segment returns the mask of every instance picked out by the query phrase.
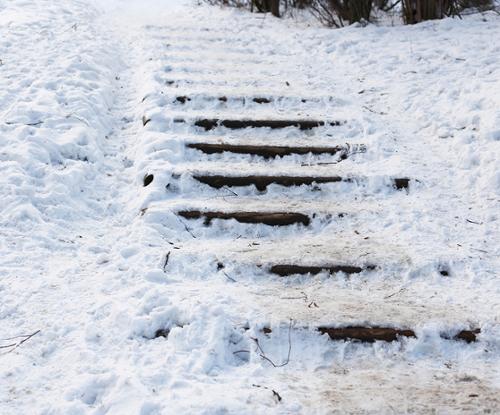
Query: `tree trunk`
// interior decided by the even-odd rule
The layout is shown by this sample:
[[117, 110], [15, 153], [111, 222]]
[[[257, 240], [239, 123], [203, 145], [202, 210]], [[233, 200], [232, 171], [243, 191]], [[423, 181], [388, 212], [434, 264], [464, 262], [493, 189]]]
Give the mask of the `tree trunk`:
[[277, 17], [280, 17], [280, 0], [270, 0], [270, 10], [273, 15]]
[[255, 4], [260, 12], [271, 12], [274, 16], [279, 17], [280, 17], [280, 0], [267, 0], [257, 1], [255, 0], [250, 3], [253, 5]]

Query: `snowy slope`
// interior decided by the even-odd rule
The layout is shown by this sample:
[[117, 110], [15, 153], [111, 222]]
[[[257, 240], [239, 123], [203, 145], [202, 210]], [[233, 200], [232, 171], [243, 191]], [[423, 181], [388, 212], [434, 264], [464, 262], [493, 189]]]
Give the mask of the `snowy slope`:
[[[172, 0], [115, 0], [104, 3], [79, 0], [0, 0], [0, 348], [0, 414], [195, 414], [452, 413], [497, 412], [500, 407], [500, 288], [497, 277], [500, 264], [500, 44], [500, 17], [490, 13], [405, 27], [351, 27], [335, 30], [299, 26], [294, 22]], [[208, 154], [186, 147], [188, 143], [290, 146], [347, 146], [352, 150], [345, 159], [330, 155], [294, 154], [275, 159], [236, 153]], [[215, 189], [195, 180], [200, 175], [342, 176], [352, 181], [285, 187], [271, 183], [264, 192], [250, 186]], [[201, 219], [183, 219], [177, 212], [192, 209], [204, 212], [283, 211], [309, 215], [311, 223], [279, 227], [216, 219], [206, 227]], [[246, 119], [314, 119], [343, 122], [306, 131], [296, 129], [204, 130], [192, 125], [201, 118]], [[320, 326], [344, 327], [366, 325], [412, 329], [416, 336], [385, 342], [333, 341], [315, 329]], [[285, 264], [375, 266], [350, 275], [343, 273], [281, 277], [268, 272], [273, 265]], [[452, 339], [457, 332], [480, 328], [476, 343]], [[408, 191], [393, 188], [393, 178], [411, 178]]]

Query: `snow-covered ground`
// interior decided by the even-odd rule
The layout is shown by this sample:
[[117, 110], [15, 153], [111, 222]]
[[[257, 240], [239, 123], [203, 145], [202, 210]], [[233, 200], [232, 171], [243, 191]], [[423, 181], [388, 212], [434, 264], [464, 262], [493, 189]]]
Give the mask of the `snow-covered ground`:
[[[199, 414], [448, 413], [500, 411], [500, 283], [500, 17], [493, 12], [405, 27], [352, 27], [330, 30], [243, 12], [196, 5], [184, 0], [0, 0], [0, 414]], [[289, 155], [274, 160], [240, 154], [204, 154], [185, 145], [200, 142], [262, 145], [315, 146], [349, 145], [348, 158], [326, 155]], [[349, 181], [288, 188], [272, 184], [262, 193], [251, 187], [213, 189], [193, 179], [196, 174], [341, 176]], [[276, 227], [215, 220], [207, 228], [201, 220], [185, 220], [175, 213], [190, 208], [205, 211], [293, 211], [310, 215], [311, 224]], [[310, 130], [230, 130], [219, 128], [206, 132], [192, 125], [197, 118], [237, 118], [258, 119], [312, 118], [342, 123]], [[319, 326], [354, 326], [359, 324], [414, 329], [417, 337], [370, 344], [330, 340], [315, 329]], [[278, 277], [266, 271], [276, 262], [316, 265], [331, 263], [378, 267], [355, 274]], [[451, 340], [460, 330], [482, 329], [475, 343]], [[410, 177], [409, 193], [392, 188], [393, 178]], [[265, 105], [252, 101], [263, 96], [273, 100]], [[144, 188], [145, 176], [154, 175], [153, 181]]]

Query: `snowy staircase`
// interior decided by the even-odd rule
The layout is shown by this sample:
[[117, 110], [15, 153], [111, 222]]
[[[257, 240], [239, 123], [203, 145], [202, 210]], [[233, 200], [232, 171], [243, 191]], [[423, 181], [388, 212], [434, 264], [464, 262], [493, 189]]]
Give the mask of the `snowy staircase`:
[[[293, 319], [293, 330], [305, 330], [311, 336], [327, 335], [332, 341], [391, 342], [423, 336], [421, 326], [438, 322], [433, 332], [437, 338], [468, 343], [475, 342], [481, 331], [472, 324], [472, 312], [463, 310], [444, 304], [437, 298], [420, 300], [418, 288], [405, 287], [396, 293], [399, 299], [393, 300], [398, 274], [412, 268], [412, 246], [392, 242], [391, 235], [364, 232], [377, 222], [377, 215], [391, 204], [411, 203], [417, 181], [401, 174], [370, 175], [359, 166], [376, 158], [348, 109], [333, 117], [341, 100], [319, 94], [303, 97], [299, 94], [281, 95], [278, 87], [258, 90], [265, 82], [223, 71], [217, 76], [209, 70], [201, 71], [199, 62], [191, 72], [192, 59], [182, 60], [187, 54], [175, 55], [178, 46], [169, 57], [178, 61], [168, 67], [168, 78], [157, 78], [162, 90], [161, 96], [152, 92], [145, 97], [144, 127], [153, 132], [158, 131], [169, 135], [160, 147], [169, 149], [163, 163], [159, 151], [150, 168], [155, 177], [165, 170], [167, 196], [150, 204], [144, 216], [176, 215], [186, 232], [179, 242], [169, 242], [176, 250], [168, 260], [169, 266], [187, 275], [196, 275], [202, 263], [215, 275], [225, 275], [228, 296], [237, 286], [250, 297], [246, 314], [255, 309], [260, 323], [270, 311], [277, 326], [286, 328]], [[357, 292], [347, 286], [352, 279], [364, 282]], [[264, 326], [265, 336], [274, 336], [273, 327]], [[204, 41], [200, 38], [195, 45], [201, 49]], [[306, 308], [300, 299], [305, 290]], [[340, 281], [339, 285], [331, 285], [330, 281]]]

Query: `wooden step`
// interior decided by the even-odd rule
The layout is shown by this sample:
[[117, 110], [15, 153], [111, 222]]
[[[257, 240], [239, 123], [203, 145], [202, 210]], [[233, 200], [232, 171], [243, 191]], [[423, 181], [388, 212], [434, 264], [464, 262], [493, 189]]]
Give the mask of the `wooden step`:
[[226, 119], [200, 119], [195, 121], [195, 126], [200, 127], [208, 131], [220, 127], [224, 127], [230, 129], [259, 128], [264, 128], [279, 129], [291, 127], [295, 127], [301, 130], [307, 130], [326, 125], [337, 126], [342, 124], [338, 121], [329, 121], [329, 122], [314, 120], [248, 120]]
[[394, 187], [399, 190], [407, 190], [409, 189], [410, 179], [408, 178], [394, 178], [393, 181]]
[[260, 191], [264, 191], [270, 184], [276, 184], [287, 187], [305, 185], [310, 185], [314, 183], [329, 183], [345, 181], [349, 182], [353, 180], [335, 176], [311, 177], [307, 176], [233, 176], [211, 175], [194, 175], [193, 177], [198, 181], [218, 189], [226, 186], [230, 187], [249, 186], [253, 185]]
[[332, 327], [319, 327], [318, 331], [323, 334], [328, 334], [332, 340], [356, 340], [362, 342], [372, 343], [376, 341], [383, 341], [390, 342], [398, 340], [398, 337], [416, 337], [414, 330], [393, 328], [387, 327], [371, 327], [351, 326], [349, 327], [334, 328]]
[[477, 335], [481, 333], [481, 330], [478, 328], [474, 329], [468, 330], [462, 330], [454, 336], [450, 337], [446, 335], [442, 334], [441, 337], [446, 339], [461, 340], [466, 341], [464, 342], [471, 343], [477, 341]]
[[189, 148], [199, 150], [206, 154], [214, 154], [227, 152], [231, 153], [240, 154], [256, 155], [266, 158], [272, 158], [286, 156], [294, 154], [301, 155], [313, 154], [318, 155], [324, 154], [333, 155], [340, 153], [342, 159], [347, 158], [349, 153], [366, 152], [366, 147], [363, 145], [348, 146], [342, 145], [330, 147], [312, 146], [278, 146], [256, 145], [235, 145], [224, 143], [190, 143], [186, 145]]
[[[283, 175], [275, 176], [261, 176], [257, 175], [241, 176], [208, 175], [199, 175], [197, 174], [192, 176], [194, 179], [211, 187], [219, 189], [223, 187], [237, 187], [254, 185], [260, 191], [264, 191], [270, 184], [275, 184], [287, 187], [327, 183], [348, 182], [354, 182], [353, 178], [337, 176], [287, 176]], [[410, 179], [406, 178], [393, 178], [392, 181], [394, 189], [400, 190], [409, 188]]]
[[284, 277], [298, 274], [303, 275], [309, 274], [316, 275], [322, 272], [327, 272], [331, 274], [342, 272], [349, 275], [363, 272], [365, 270], [373, 270], [377, 267], [374, 265], [357, 266], [340, 264], [336, 265], [310, 266], [286, 264], [272, 265], [269, 272]]
[[[207, 101], [216, 101], [223, 102], [234, 101], [244, 103], [250, 101], [259, 104], [271, 104], [274, 100], [273, 98], [263, 97], [229, 97], [225, 96], [211, 97], [203, 96], [203, 99]], [[183, 96], [178, 96], [174, 99], [174, 103], [184, 104], [191, 101], [195, 98], [190, 97], [186, 95], [181, 95]], [[305, 103], [307, 100], [302, 98], [301, 102]]]
[[[356, 340], [362, 342], [372, 343], [376, 341], [383, 341], [390, 342], [398, 340], [399, 337], [407, 337], [416, 338], [417, 336], [413, 330], [388, 327], [372, 327], [351, 326], [338, 328], [328, 327], [319, 327], [317, 330], [323, 334], [328, 334], [332, 340], [342, 340], [346, 341], [351, 340]], [[462, 340], [468, 343], [475, 342], [480, 331], [480, 329], [473, 329], [471, 330], [462, 330], [455, 335], [450, 337], [445, 334], [441, 334], [442, 338], [450, 340]]]
[[209, 225], [213, 219], [217, 219], [226, 220], [233, 219], [241, 223], [254, 224], [263, 224], [271, 226], [286, 226], [296, 224], [301, 224], [307, 227], [310, 223], [310, 218], [306, 214], [291, 212], [218, 212], [216, 211], [204, 212], [197, 210], [185, 210], [181, 211], [178, 211], [177, 214], [187, 219], [199, 219], [203, 218], [206, 225]]

